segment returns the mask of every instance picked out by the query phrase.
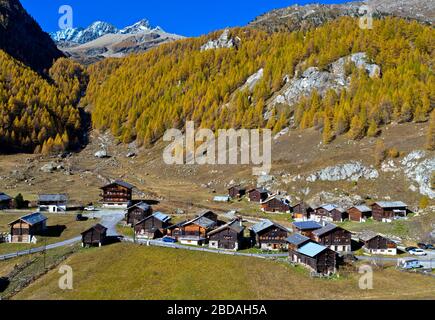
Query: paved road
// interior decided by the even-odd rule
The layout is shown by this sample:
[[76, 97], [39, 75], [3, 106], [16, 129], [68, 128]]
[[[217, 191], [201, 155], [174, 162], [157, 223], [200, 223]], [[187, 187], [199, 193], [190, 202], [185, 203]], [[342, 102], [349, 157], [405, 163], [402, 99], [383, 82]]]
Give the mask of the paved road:
[[[100, 219], [99, 223], [108, 228], [107, 235], [113, 237], [119, 236], [116, 230], [116, 225], [123, 219], [124, 215], [122, 211], [106, 210], [102, 210], [86, 215], [90, 218]], [[57, 248], [71, 245], [77, 243], [81, 241], [81, 236], [77, 236], [77, 237], [67, 240], [51, 244], [44, 247], [44, 246], [27, 250], [24, 250], [16, 252], [3, 255], [0, 255], [0, 260], [6, 260], [21, 256], [42, 252], [45, 250], [51, 250]]]

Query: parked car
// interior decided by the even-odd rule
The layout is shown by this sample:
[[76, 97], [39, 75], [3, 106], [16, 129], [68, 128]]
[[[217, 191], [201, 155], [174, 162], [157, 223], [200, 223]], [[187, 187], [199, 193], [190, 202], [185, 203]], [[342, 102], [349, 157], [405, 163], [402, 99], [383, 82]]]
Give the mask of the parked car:
[[94, 206], [88, 206], [83, 209], [86, 211], [96, 211], [96, 210]]
[[414, 250], [410, 250], [409, 253], [410, 254], [416, 256], [426, 256], [427, 254], [424, 250], [420, 249], [412, 249]]
[[411, 251], [419, 248], [416, 247], [408, 247], [404, 249], [406, 250], [404, 251], [409, 252]]
[[176, 243], [177, 241], [175, 238], [167, 236], [165, 236], [162, 240], [164, 241], [162, 242], [171, 243]]
[[418, 246], [420, 249], [427, 250], [434, 250], [435, 248], [432, 244], [419, 243]]
[[426, 250], [435, 250], [435, 246], [432, 244], [427, 244], [426, 246]]
[[400, 259], [398, 262], [398, 267], [407, 270], [418, 269], [422, 267], [419, 260], [411, 258], [406, 258], [404, 259]]

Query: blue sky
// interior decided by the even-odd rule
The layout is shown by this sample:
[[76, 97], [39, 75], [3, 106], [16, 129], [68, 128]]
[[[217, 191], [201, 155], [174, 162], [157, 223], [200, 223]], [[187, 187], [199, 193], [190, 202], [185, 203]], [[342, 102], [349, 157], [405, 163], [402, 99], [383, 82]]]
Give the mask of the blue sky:
[[314, 2], [327, 3], [334, 3], [345, 2], [340, 0], [302, 0], [298, 1], [290, 0], [177, 0], [102, 0], [20, 0], [27, 10], [38, 22], [45, 31], [50, 32], [58, 30], [58, 21], [60, 16], [58, 12], [60, 5], [70, 5], [74, 11], [74, 27], [85, 27], [97, 20], [109, 22], [120, 28], [127, 26], [143, 18], [148, 19], [154, 27], [158, 25], [169, 32], [187, 36], [196, 36], [227, 27], [242, 26], [246, 24], [258, 15], [273, 9], [289, 6], [296, 3], [303, 4]]

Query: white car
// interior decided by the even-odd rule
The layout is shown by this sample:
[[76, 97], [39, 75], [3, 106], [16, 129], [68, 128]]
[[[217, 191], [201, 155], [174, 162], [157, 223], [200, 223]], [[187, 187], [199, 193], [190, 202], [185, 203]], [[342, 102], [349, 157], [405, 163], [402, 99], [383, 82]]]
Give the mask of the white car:
[[87, 211], [96, 211], [95, 207], [93, 206], [87, 206], [89, 207], [85, 207], [84, 210]]
[[420, 249], [414, 249], [410, 251], [409, 250], [409, 254], [416, 256], [426, 256], [427, 254], [424, 250]]

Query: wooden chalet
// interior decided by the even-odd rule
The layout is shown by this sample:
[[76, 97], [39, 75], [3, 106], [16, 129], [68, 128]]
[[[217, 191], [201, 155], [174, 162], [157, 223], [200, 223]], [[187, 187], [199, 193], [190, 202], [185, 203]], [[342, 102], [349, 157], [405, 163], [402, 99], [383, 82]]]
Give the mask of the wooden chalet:
[[137, 238], [154, 239], [161, 238], [166, 235], [166, 230], [170, 225], [171, 217], [167, 215], [160, 212], [157, 212], [147, 217], [141, 221], [134, 225], [134, 231]]
[[250, 203], [251, 202], [255, 202], [260, 203], [268, 199], [270, 192], [267, 190], [263, 188], [256, 188], [248, 191], [248, 195]]
[[289, 249], [289, 258], [291, 262], [304, 265], [317, 274], [326, 275], [330, 275], [335, 273], [337, 269], [337, 253], [328, 248], [313, 242], [307, 242], [301, 246], [293, 246], [292, 249]]
[[391, 240], [373, 232], [365, 232], [359, 236], [360, 241], [364, 244], [363, 249], [370, 254], [379, 255], [397, 255], [397, 244]]
[[134, 186], [128, 183], [123, 181], [118, 180], [114, 182], [102, 187], [101, 201], [104, 207], [111, 208], [109, 207], [118, 208], [127, 208], [129, 204], [132, 199], [132, 194]]
[[372, 217], [372, 209], [367, 206], [363, 205], [358, 205], [360, 206], [355, 206], [348, 209], [347, 211], [349, 216], [349, 220], [351, 221], [358, 222], [365, 222]]
[[320, 229], [314, 230], [312, 234], [312, 240], [320, 244], [325, 246], [338, 253], [343, 254], [351, 253], [352, 249], [351, 244], [351, 239], [352, 233], [344, 229], [333, 224], [328, 224]]
[[313, 221], [301, 221], [297, 222], [293, 222], [293, 231], [309, 238], [313, 238], [313, 233], [314, 231], [322, 228], [323, 226], [317, 222]]
[[246, 188], [244, 188], [240, 186], [233, 186], [228, 189], [228, 193], [229, 197], [233, 199], [237, 198], [241, 198], [245, 196], [246, 194]]
[[180, 237], [182, 234], [182, 227], [187, 221], [187, 219], [176, 224], [171, 225], [167, 227], [166, 232], [167, 235], [174, 238], [178, 241]]
[[218, 224], [217, 215], [211, 211], [203, 211], [200, 215], [193, 219], [185, 223], [180, 227], [181, 231], [178, 237], [179, 242], [182, 244], [194, 245], [201, 246], [207, 243], [207, 236], [209, 232], [216, 228]]
[[311, 219], [315, 220], [316, 221], [339, 222], [343, 222], [344, 220], [348, 219], [348, 215], [346, 211], [342, 208], [338, 207], [337, 205], [331, 204], [326, 204], [328, 205], [323, 205], [315, 209], [313, 213], [311, 215]]
[[389, 202], [383, 201], [381, 202], [377, 202], [372, 205], [372, 211], [373, 219], [377, 221], [384, 222], [391, 222], [398, 219], [402, 219], [407, 217], [408, 211], [408, 205], [403, 202], [399, 201]]
[[290, 233], [288, 229], [280, 225], [269, 220], [265, 220], [252, 226], [250, 230], [251, 238], [256, 246], [264, 250], [282, 250], [287, 249], [287, 244], [286, 240], [289, 234]]
[[8, 195], [4, 193], [0, 192], [0, 210], [9, 209], [12, 207], [13, 198]]
[[243, 244], [245, 227], [243, 226], [241, 217], [232, 221], [208, 233], [209, 241], [209, 247], [217, 249], [233, 250], [236, 251], [242, 248]]
[[68, 197], [66, 194], [40, 194], [38, 197], [38, 210], [41, 212], [59, 213], [63, 213], [67, 211], [67, 207]]
[[261, 203], [261, 209], [263, 212], [280, 213], [289, 213], [291, 212], [291, 208], [288, 200], [278, 195], [277, 195], [270, 197]]
[[153, 211], [152, 207], [144, 202], [141, 202], [127, 208], [125, 216], [125, 220], [127, 225], [134, 226], [139, 222], [152, 215]]
[[46, 229], [46, 225], [47, 217], [40, 213], [36, 212], [22, 217], [16, 220], [9, 223], [10, 230], [9, 241], [7, 242], [14, 243], [36, 243], [37, 241], [35, 236], [43, 234]]
[[293, 219], [298, 220], [306, 220], [310, 219], [310, 216], [313, 211], [314, 211], [309, 205], [304, 202], [301, 202], [292, 207]]
[[82, 247], [100, 246], [104, 245], [107, 241], [107, 228], [101, 225], [102, 224], [98, 224], [85, 231], [81, 234], [82, 236]]

